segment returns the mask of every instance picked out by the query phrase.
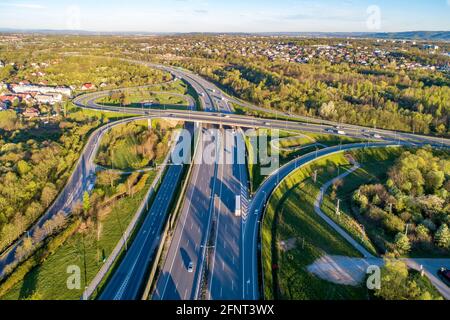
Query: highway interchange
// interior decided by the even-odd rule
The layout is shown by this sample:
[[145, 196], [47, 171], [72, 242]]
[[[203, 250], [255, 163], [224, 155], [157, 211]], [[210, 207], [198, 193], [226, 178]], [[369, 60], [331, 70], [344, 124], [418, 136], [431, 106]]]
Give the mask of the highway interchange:
[[[363, 140], [368, 139], [365, 143], [328, 148], [307, 155], [292, 162], [281, 168], [268, 178], [258, 190], [238, 223], [233, 215], [234, 197], [240, 193], [239, 188], [233, 190], [224, 185], [218, 186], [216, 182], [224, 179], [224, 171], [228, 177], [234, 175], [231, 166], [195, 165], [190, 186], [186, 194], [187, 199], [180, 218], [179, 226], [176, 230], [166, 259], [157, 283], [153, 299], [242, 299], [246, 300], [259, 299], [258, 252], [259, 225], [266, 201], [271, 193], [284, 178], [296, 169], [316, 159], [336, 152], [367, 147], [386, 147], [390, 146], [431, 144], [436, 147], [446, 147], [450, 145], [448, 140], [383, 130], [373, 130], [353, 125], [340, 125], [340, 130], [345, 130], [346, 136]], [[193, 74], [169, 67], [150, 65], [172, 73], [176, 77], [188, 81], [198, 93], [206, 110], [200, 112], [194, 111], [139, 109], [127, 110], [131, 113], [142, 115], [195, 122], [208, 125], [214, 124], [223, 127], [263, 128], [321, 133], [332, 130], [336, 123], [315, 123], [317, 119], [309, 119], [306, 123], [272, 119], [260, 119], [232, 114], [227, 106], [230, 101], [216, 86]], [[209, 275], [206, 296], [200, 296], [203, 263], [208, 258]], [[241, 175], [237, 185], [247, 185], [246, 171], [240, 166], [235, 172]], [[213, 242], [208, 243], [208, 235], [211, 230], [211, 218], [217, 229], [213, 228], [215, 235]], [[99, 108], [94, 99], [87, 99], [85, 106], [92, 109]], [[216, 148], [218, 155], [223, 151], [222, 142], [218, 140]], [[381, 137], [379, 142], [372, 142], [375, 131]], [[188, 272], [190, 262], [195, 266], [193, 273]], [[236, 239], [231, 241], [238, 245], [228, 246], [229, 241], [237, 235]], [[223, 214], [221, 208], [228, 208], [228, 212]], [[107, 107], [111, 112], [119, 109]], [[212, 249], [212, 258], [207, 252]], [[249, 199], [246, 194], [242, 199]], [[230, 99], [235, 103], [241, 102]], [[220, 196], [217, 200], [216, 193]]]
[[[234, 133], [229, 143], [217, 137], [206, 138], [214, 145], [214, 163], [208, 164], [201, 161], [205, 139], [201, 139], [194, 155], [197, 160], [193, 165], [177, 223], [157, 280], [152, 298], [158, 300], [232, 299], [253, 300], [259, 299], [258, 258], [259, 227], [265, 205], [270, 194], [282, 180], [296, 169], [317, 159], [338, 152], [367, 147], [381, 147], [411, 145], [430, 145], [447, 149], [450, 145], [450, 140], [384, 130], [373, 130], [362, 127], [309, 119], [305, 122], [257, 118], [232, 114], [231, 101], [256, 110], [261, 109], [225, 95], [213, 84], [190, 72], [176, 68], [134, 61], [170, 72], [174, 77], [188, 82], [199, 95], [203, 111], [181, 110], [160, 110], [144, 108], [125, 108], [100, 105], [95, 102], [108, 92], [98, 92], [77, 97], [73, 102], [83, 108], [132, 114], [138, 117], [171, 119], [197, 123], [200, 131], [208, 137], [211, 133], [204, 129], [213, 128], [220, 130], [234, 128]], [[250, 200], [248, 188], [248, 175], [246, 165], [235, 161], [231, 164], [216, 161], [228, 153], [238, 156], [237, 145], [243, 141], [243, 134], [239, 128], [262, 128], [336, 134], [329, 131], [338, 126], [348, 136], [368, 142], [327, 148], [306, 155], [287, 164], [268, 177]], [[141, 298], [141, 293], [152, 258], [157, 247], [170, 207], [169, 203], [175, 199], [175, 187], [181, 179], [182, 165], [169, 167], [149, 211], [132, 244], [101, 294], [100, 299], [133, 300]], [[97, 130], [89, 140], [71, 178], [53, 206], [55, 211], [69, 212], [73, 201], [80, 199], [95, 171], [93, 163], [101, 136], [115, 123]], [[14, 251], [19, 242], [0, 258], [0, 270], [13, 259]], [[235, 217], [236, 196], [241, 196], [243, 210], [242, 217]], [[373, 142], [374, 132], [380, 135], [379, 141]], [[47, 218], [55, 213], [50, 211], [46, 214]], [[121, 122], [133, 121], [126, 118]]]

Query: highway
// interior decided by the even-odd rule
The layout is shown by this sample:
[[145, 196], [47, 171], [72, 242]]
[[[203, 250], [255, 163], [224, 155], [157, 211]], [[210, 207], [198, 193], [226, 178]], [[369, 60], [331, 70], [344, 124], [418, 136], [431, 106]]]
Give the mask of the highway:
[[[158, 110], [142, 108], [127, 108], [98, 105], [95, 101], [107, 93], [101, 92], [79, 96], [72, 102], [83, 108], [132, 114], [144, 118], [158, 118], [173, 119], [203, 124], [206, 128], [201, 127], [202, 135], [214, 145], [214, 163], [203, 163], [202, 150], [209, 144], [201, 143], [194, 156], [195, 160], [177, 225], [153, 295], [153, 299], [175, 300], [200, 299], [202, 288], [206, 290], [206, 299], [237, 299], [254, 300], [259, 299], [258, 264], [258, 251], [259, 225], [268, 197], [281, 180], [296, 169], [318, 158], [342, 151], [366, 147], [379, 147], [428, 144], [437, 147], [450, 148], [450, 139], [395, 132], [388, 130], [374, 130], [359, 126], [338, 124], [332, 122], [308, 123], [319, 120], [306, 118], [307, 123], [273, 119], [264, 119], [232, 114], [229, 102], [243, 103], [233, 98], [228, 98], [211, 83], [196, 75], [177, 68], [144, 63], [142, 64], [168, 71], [178, 78], [186, 80], [198, 92], [204, 111], [200, 112], [189, 110]], [[203, 129], [213, 126], [219, 127], [266, 128], [338, 135], [336, 127], [345, 132], [345, 136], [368, 141], [364, 143], [332, 147], [308, 154], [286, 165], [267, 178], [249, 203], [247, 186], [248, 182], [246, 166], [235, 163], [219, 165], [217, 159], [235, 149], [242, 137], [241, 132], [236, 133], [232, 143], [229, 147], [223, 139], [211, 137], [211, 132]], [[158, 238], [168, 209], [168, 200], [173, 198], [173, 184], [181, 177], [176, 166], [171, 166], [162, 184], [156, 200], [123, 261], [102, 294], [100, 299], [138, 299], [152, 255], [159, 242]], [[74, 203], [80, 199], [90, 183], [95, 169], [93, 163], [101, 136], [112, 126], [136, 119], [127, 119], [101, 128], [91, 136], [68, 183], [50, 209], [39, 221], [39, 226], [60, 211], [68, 214]], [[15, 249], [22, 242], [18, 242], [0, 258], [0, 270], [13, 261]], [[241, 219], [234, 217], [236, 195], [241, 195], [244, 211]], [[202, 284], [205, 269], [209, 275], [206, 289]], [[373, 143], [375, 132], [381, 136], [378, 143]], [[246, 107], [262, 109], [245, 103]], [[192, 263], [192, 273], [188, 267]]]
[[[230, 139], [226, 139], [221, 130], [217, 138], [207, 137], [207, 141], [214, 139], [215, 149], [214, 164], [205, 163], [201, 157], [202, 151], [207, 145], [203, 144], [196, 153], [192, 174], [177, 227], [174, 234], [153, 298], [166, 300], [189, 299], [243, 299], [242, 271], [241, 259], [242, 235], [241, 219], [234, 216], [236, 204], [236, 196], [241, 195], [244, 212], [248, 201], [248, 180], [244, 158], [240, 164], [234, 161], [219, 161], [229, 154], [237, 156], [237, 145], [239, 141], [243, 142], [242, 134], [237, 132]], [[175, 76], [188, 82], [198, 93], [206, 112], [200, 114], [218, 112], [229, 114], [233, 111], [219, 91], [209, 83], [197, 76], [169, 68], [164, 70], [171, 72]], [[194, 265], [193, 272], [188, 271], [190, 262]], [[90, 106], [96, 108], [95, 101], [90, 101]], [[203, 132], [204, 135], [210, 135], [210, 132]], [[208, 276], [203, 278], [205, 271]]]
[[[94, 183], [96, 166], [95, 163], [95, 158], [98, 150], [99, 144], [104, 134], [113, 127], [136, 120], [129, 118], [109, 124], [94, 131], [88, 140], [74, 169], [71, 176], [63, 189], [54, 202], [42, 217], [38, 221], [35, 225], [28, 230], [27, 234], [32, 235], [37, 228], [43, 226], [45, 222], [51, 219], [60, 212], [63, 212], [66, 216], [70, 215], [71, 211], [75, 204], [81, 201], [84, 193], [88, 190], [89, 184]], [[17, 248], [24, 242], [22, 238], [13, 244], [8, 250], [4, 252], [0, 258], [0, 279], [3, 272], [4, 268], [15, 261], [15, 253]]]
[[[225, 135], [226, 140], [221, 149], [223, 161], [219, 165], [218, 183], [214, 200], [214, 216], [215, 224], [212, 242], [212, 255], [208, 265], [209, 275], [206, 298], [210, 300], [237, 300], [242, 299], [247, 300], [243, 278], [243, 265], [244, 261], [243, 246], [243, 226], [247, 216], [249, 197], [247, 167], [245, 161], [245, 142], [241, 133], [237, 129]], [[241, 216], [236, 216], [237, 201], [241, 201]]]
[[172, 204], [175, 200], [176, 190], [175, 186], [179, 185], [184, 167], [182, 164], [169, 164], [167, 171], [143, 223], [131, 245], [120, 264], [108, 282], [104, 290], [100, 296], [100, 300], [139, 300], [142, 296], [142, 287], [146, 282], [146, 276], [153, 258], [160, 243], [161, 234]]
[[[214, 154], [213, 163], [203, 163], [202, 143], [196, 151], [191, 176], [177, 225], [171, 241], [170, 247], [158, 279], [155, 291], [153, 295], [153, 299], [158, 300], [194, 300], [198, 297], [202, 271], [199, 267], [203, 264], [206, 244], [208, 239], [208, 231], [210, 226], [212, 213], [212, 199], [216, 183], [217, 164], [216, 164], [218, 148], [220, 141], [216, 143], [208, 131], [202, 130], [201, 135], [206, 135], [205, 137], [199, 136], [200, 139], [209, 139], [216, 144]], [[193, 271], [189, 273], [188, 268], [190, 263], [193, 263]]]
[[[154, 299], [197, 299], [200, 285], [200, 275], [198, 270], [204, 262], [211, 222], [211, 214], [213, 218], [213, 230], [212, 256], [207, 265], [209, 276], [206, 299], [259, 299], [258, 264], [258, 251], [259, 223], [267, 199], [279, 182], [296, 168], [306, 164], [318, 157], [349, 149], [373, 146], [374, 134], [378, 133], [381, 137], [376, 145], [381, 147], [395, 145], [428, 145], [449, 148], [450, 140], [440, 138], [395, 132], [387, 130], [374, 130], [363, 127], [341, 124], [338, 129], [345, 131], [345, 136], [368, 141], [355, 145], [337, 146], [312, 153], [285, 166], [269, 177], [256, 193], [247, 212], [243, 216], [239, 225], [232, 216], [234, 206], [231, 194], [238, 194], [237, 190], [225, 189], [226, 196], [222, 193], [226, 184], [219, 181], [232, 181], [233, 174], [229, 173], [241, 171], [241, 186], [246, 184], [247, 176], [243, 177], [242, 169], [232, 169], [222, 166], [206, 169], [206, 173], [194, 168], [194, 174], [187, 193], [188, 201], [179, 222], [181, 230], [176, 230], [163, 271], [154, 294]], [[198, 91], [207, 112], [171, 110], [154, 110], [130, 109], [126, 112], [156, 117], [233, 127], [254, 128], [263, 128], [333, 134], [339, 136], [336, 131], [338, 124], [328, 122], [324, 124], [308, 123], [271, 119], [266, 119], [230, 114], [228, 101], [216, 88], [200, 78], [169, 67], [164, 69], [189, 82]], [[88, 99], [85, 108], [99, 109], [94, 100]], [[219, 197], [213, 197], [213, 205], [207, 203], [219, 187]], [[190, 274], [187, 269], [191, 261], [194, 265], [194, 271]], [[209, 212], [205, 215], [199, 212], [198, 206], [203, 206], [203, 212]], [[107, 110], [123, 112], [117, 108], [108, 107]], [[214, 103], [223, 104], [217, 108], [220, 112], [215, 110]], [[195, 229], [203, 226], [205, 230], [198, 229], [196, 236]], [[199, 177], [210, 177], [198, 182]]]
[[[185, 121], [192, 121], [205, 124], [213, 124], [233, 127], [254, 128], [262, 128], [284, 130], [289, 130], [342, 136], [332, 130], [336, 130], [333, 126], [326, 124], [317, 124], [271, 119], [262, 119], [253, 117], [224, 113], [208, 112], [172, 110], [149, 110], [134, 108], [129, 108], [127, 112], [138, 115], [145, 115], [155, 117], [170, 119], [175, 119]], [[383, 141], [408, 142], [415, 145], [430, 145], [436, 147], [450, 147], [450, 139], [406, 133], [396, 132], [388, 130], [373, 130], [363, 127], [341, 124], [339, 129], [345, 132], [345, 136], [357, 139], [368, 140], [374, 140], [373, 134], [377, 133], [382, 137], [377, 140]], [[123, 112], [123, 108], [117, 107], [106, 107], [100, 106], [95, 103], [95, 99], [89, 99], [83, 104], [76, 102], [81, 107], [100, 110], [116, 112]]]

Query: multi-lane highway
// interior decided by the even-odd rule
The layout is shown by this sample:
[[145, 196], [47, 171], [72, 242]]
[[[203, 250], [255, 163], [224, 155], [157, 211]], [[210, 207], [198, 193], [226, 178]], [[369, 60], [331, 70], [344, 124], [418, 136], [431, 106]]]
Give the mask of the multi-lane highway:
[[[208, 239], [208, 231], [210, 226], [212, 213], [212, 199], [216, 185], [217, 161], [217, 152], [219, 148], [215, 146], [210, 163], [206, 163], [202, 160], [203, 155], [202, 148], [196, 150], [192, 171], [178, 223], [171, 241], [170, 247], [158, 279], [153, 299], [164, 300], [192, 300], [197, 298], [202, 274], [202, 267], [205, 249]], [[214, 137], [207, 131], [203, 129], [200, 138], [204, 141], [210, 141], [219, 147], [220, 141], [214, 141]], [[191, 270], [188, 270], [191, 263]]]
[[[321, 124], [307, 123], [283, 120], [269, 119], [262, 119], [253, 117], [224, 113], [172, 110], [149, 110], [136, 108], [134, 109], [130, 108], [127, 112], [139, 115], [143, 115], [187, 121], [194, 121], [198, 123], [224, 125], [232, 127], [257, 128], [262, 128], [299, 131], [317, 133], [339, 135], [335, 127], [339, 126], [339, 130], [344, 132], [345, 136], [360, 139], [373, 140], [375, 132], [381, 137], [377, 140], [403, 142], [407, 142], [418, 145], [423, 145], [428, 144], [437, 147], [450, 147], [450, 140], [443, 138], [391, 131], [392, 130], [372, 130], [364, 127], [349, 125], [339, 125], [336, 123], [334, 128], [331, 124]], [[85, 104], [78, 105], [93, 109], [117, 112], [123, 112], [123, 109], [119, 107], [108, 107], [100, 106], [95, 103], [95, 99], [87, 99]]]
[[115, 271], [108, 283], [105, 289], [100, 296], [100, 300], [139, 300], [142, 296], [142, 287], [146, 282], [146, 276], [157, 249], [160, 244], [161, 234], [168, 217], [172, 202], [174, 202], [177, 188], [173, 187], [180, 183], [183, 170], [183, 164], [170, 164], [167, 171], [143, 223], [136, 237], [129, 248], [119, 266]]
[[[153, 299], [196, 299], [203, 297], [210, 299], [258, 299], [258, 236], [259, 222], [269, 195], [282, 179], [299, 167], [305, 165], [319, 157], [346, 150], [371, 146], [386, 147], [392, 145], [431, 145], [435, 147], [450, 147], [450, 140], [446, 139], [384, 130], [374, 130], [352, 125], [341, 125], [331, 122], [310, 123], [311, 119], [305, 117], [306, 123], [273, 119], [263, 119], [232, 114], [228, 102], [243, 103], [231, 97], [226, 97], [216, 86], [196, 75], [177, 68], [143, 63], [169, 72], [175, 76], [188, 82], [198, 93], [205, 112], [197, 112], [190, 110], [158, 110], [142, 108], [125, 108], [99, 105], [95, 102], [107, 92], [83, 95], [73, 100], [80, 107], [105, 111], [124, 112], [149, 118], [164, 118], [195, 122], [214, 128], [262, 128], [303, 131], [317, 133], [341, 134], [362, 140], [367, 139], [367, 143], [332, 147], [309, 154], [286, 165], [270, 176], [257, 191], [248, 208], [248, 180], [246, 166], [238, 161], [220, 164], [217, 160], [229, 153], [238, 154], [237, 146], [243, 138], [240, 132], [235, 133], [230, 146], [221, 136], [213, 137], [212, 132], [200, 127], [204, 136], [196, 150], [192, 171], [176, 228], [153, 295]], [[155, 248], [159, 245], [159, 235], [167, 214], [169, 200], [173, 200], [173, 187], [180, 178], [181, 167], [171, 165], [152, 206], [128, 253], [102, 294], [102, 299], [136, 299], [145, 280], [145, 276]], [[60, 211], [69, 212], [74, 202], [80, 199], [94, 172], [93, 162], [101, 135], [110, 127], [106, 125], [91, 136], [71, 178], [53, 206], [40, 222], [44, 222]], [[14, 260], [14, 251], [19, 242], [0, 258], [0, 269]], [[208, 164], [203, 161], [203, 150], [210, 144], [214, 145], [214, 161]], [[240, 218], [235, 216], [237, 195], [241, 196], [243, 212]], [[368, 142], [376, 136], [380, 142], [376, 144]], [[248, 107], [260, 110], [261, 108], [244, 103]], [[209, 275], [204, 279], [203, 274]]]
[[[273, 190], [283, 178], [297, 168], [308, 163], [318, 157], [349, 149], [373, 146], [369, 141], [374, 139], [375, 133], [379, 135], [377, 146], [430, 144], [436, 147], [450, 147], [450, 141], [446, 139], [395, 132], [387, 130], [374, 130], [352, 125], [339, 125], [339, 131], [345, 131], [346, 136], [364, 140], [367, 139], [367, 143], [329, 148], [305, 156], [285, 166], [269, 177], [256, 193], [249, 208], [239, 220], [234, 217], [235, 199], [240, 187], [243, 195], [248, 180], [245, 167], [223, 165], [195, 166], [186, 196], [185, 203], [153, 299], [197, 299], [201, 288], [203, 268], [207, 268], [209, 276], [205, 287], [207, 299], [259, 299], [258, 264], [258, 230], [265, 203]], [[338, 135], [336, 128], [338, 124], [329, 122], [321, 123], [306, 123], [273, 119], [264, 119], [230, 114], [228, 101], [217, 88], [199, 77], [174, 68], [158, 66], [189, 82], [199, 94], [202, 102], [207, 112], [169, 110], [128, 109], [128, 112], [150, 116], [232, 127], [263, 128], [333, 134]], [[217, 156], [229, 152], [222, 143], [216, 143]], [[85, 107], [95, 109], [99, 108], [94, 99], [87, 98]], [[123, 109], [102, 106], [102, 110], [123, 111]], [[208, 237], [212, 231], [212, 238]]]
[[[242, 298], [240, 250], [242, 243], [241, 220], [235, 216], [236, 198], [239, 194], [244, 204], [248, 196], [247, 187], [247, 173], [242, 171], [245, 166], [245, 159], [239, 164], [234, 161], [224, 161], [228, 153], [237, 155], [237, 143], [244, 140], [241, 134], [236, 132], [231, 139], [225, 139], [226, 135], [215, 127], [216, 131], [204, 131], [200, 146], [196, 153], [191, 179], [187, 190], [178, 224], [156, 287], [153, 298], [166, 300], [210, 298], [235, 299]], [[189, 82], [198, 93], [206, 111], [231, 113], [229, 105], [219, 92], [198, 76], [182, 73], [169, 69], [176, 76]], [[215, 144], [213, 161], [208, 163], [202, 158], [204, 148]]]
[[208, 278], [205, 298], [212, 300], [222, 300], [249, 299], [245, 291], [245, 284], [243, 280], [243, 266], [244, 262], [243, 245], [243, 225], [247, 218], [249, 197], [248, 184], [248, 174], [245, 159], [245, 142], [241, 132], [228, 128], [224, 129], [228, 129], [224, 135], [225, 140], [221, 147], [221, 156], [222, 160], [219, 166], [216, 193], [214, 200], [214, 232], [211, 243], [212, 253], [208, 265]]

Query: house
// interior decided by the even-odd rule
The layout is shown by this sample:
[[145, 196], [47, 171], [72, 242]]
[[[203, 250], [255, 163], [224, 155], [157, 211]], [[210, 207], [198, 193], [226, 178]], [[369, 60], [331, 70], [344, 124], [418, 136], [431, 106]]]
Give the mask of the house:
[[23, 112], [23, 116], [26, 118], [30, 119], [34, 118], [39, 117], [39, 113], [40, 114], [38, 110], [34, 108], [28, 108]]
[[40, 103], [45, 104], [50, 104], [52, 105], [56, 103], [57, 102], [61, 102], [62, 100], [62, 95], [57, 93], [51, 93], [47, 94], [38, 94], [35, 96], [35, 100]]
[[2, 102], [8, 104], [10, 106], [17, 102], [21, 102], [21, 98], [19, 96], [7, 94], [8, 95], [4, 95], [0, 96], [0, 102]]
[[5, 67], [5, 63], [1, 60], [0, 61], [0, 68], [4, 68]]
[[8, 105], [5, 103], [0, 101], [0, 111], [3, 111], [8, 109]]
[[36, 92], [41, 94], [58, 93], [69, 97], [72, 95], [72, 91], [70, 88], [66, 87], [61, 87], [45, 86], [30, 84], [20, 84], [16, 85], [12, 84], [14, 85], [10, 85], [11, 90], [16, 93], [23, 93]]
[[96, 88], [96, 86], [94, 84], [90, 83], [86, 83], [82, 85], [81, 90], [86, 91], [91, 90], [95, 90]]

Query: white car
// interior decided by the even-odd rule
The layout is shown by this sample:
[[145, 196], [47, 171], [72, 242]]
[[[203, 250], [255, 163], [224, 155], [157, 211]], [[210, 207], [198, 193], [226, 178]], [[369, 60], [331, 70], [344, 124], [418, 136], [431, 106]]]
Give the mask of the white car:
[[382, 137], [382, 136], [378, 134], [374, 134], [373, 137], [376, 139], [381, 139]]
[[190, 262], [188, 266], [188, 269], [187, 269], [189, 273], [193, 273], [194, 269], [194, 265], [193, 262]]

